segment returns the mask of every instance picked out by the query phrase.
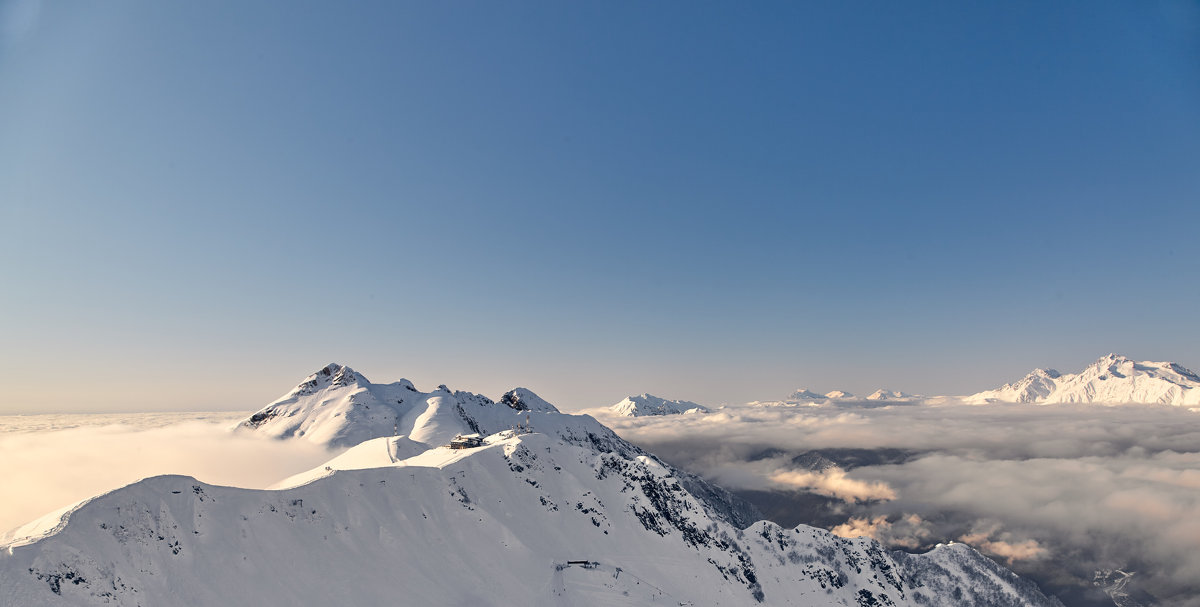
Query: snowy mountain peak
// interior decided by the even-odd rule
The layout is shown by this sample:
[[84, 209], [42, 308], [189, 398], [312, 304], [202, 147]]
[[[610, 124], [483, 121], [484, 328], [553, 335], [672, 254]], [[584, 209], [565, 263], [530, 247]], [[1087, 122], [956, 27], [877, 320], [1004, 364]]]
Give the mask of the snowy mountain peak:
[[898, 391], [894, 391], [886, 389], [880, 389], [865, 397], [868, 400], [873, 401], [896, 400], [903, 400], [913, 398], [913, 395]]
[[1138, 363], [1124, 356], [1113, 353], [1110, 353], [1099, 358], [1080, 373], [1085, 374], [1090, 372], [1103, 373], [1107, 371], [1118, 371], [1122, 368], [1130, 368]]
[[1109, 353], [1099, 358], [1094, 364], [1098, 365], [1107, 364], [1112, 364], [1124, 362], [1134, 363], [1132, 362], [1136, 362], [1123, 355], [1113, 353]]
[[853, 398], [853, 394], [842, 390], [832, 390], [834, 391], [827, 392], [824, 396], [829, 399], [848, 399]]
[[640, 453], [638, 449], [589, 416], [564, 414], [529, 389], [517, 388], [506, 393], [499, 404], [484, 396], [464, 391], [452, 391], [444, 385], [428, 393], [419, 391], [408, 380], [376, 385], [343, 365], [331, 365], [319, 371], [302, 384], [303, 390], [293, 390], [237, 424], [239, 429], [281, 439], [297, 438], [331, 448], [350, 447], [375, 438], [401, 436], [416, 449], [428, 449], [446, 445], [458, 435], [476, 434], [487, 435], [513, 429], [531, 429], [575, 443], [584, 443], [623, 453]]
[[329, 387], [335, 387], [346, 386], [361, 382], [367, 383], [366, 378], [349, 367], [338, 363], [330, 363], [309, 376], [291, 391], [287, 396], [295, 396], [311, 394]]
[[505, 393], [501, 398], [499, 402], [517, 411], [525, 411], [558, 412], [559, 410], [553, 405], [543, 399], [531, 390], [522, 387], [518, 387]]
[[1121, 403], [1164, 404], [1180, 406], [1200, 406], [1200, 377], [1185, 367], [1173, 362], [1136, 361], [1121, 355], [1111, 353], [1099, 358], [1077, 374], [1064, 374], [1052, 369], [1035, 369], [1023, 378], [994, 390], [985, 391], [963, 398], [968, 403], [1008, 402], [1046, 404], [1057, 403]]
[[669, 415], [691, 413], [708, 413], [708, 409], [694, 402], [678, 400], [668, 400], [646, 393], [640, 395], [627, 397], [609, 408], [614, 414], [628, 417]]
[[788, 400], [824, 400], [826, 396], [810, 390], [806, 388], [798, 388], [789, 396]]

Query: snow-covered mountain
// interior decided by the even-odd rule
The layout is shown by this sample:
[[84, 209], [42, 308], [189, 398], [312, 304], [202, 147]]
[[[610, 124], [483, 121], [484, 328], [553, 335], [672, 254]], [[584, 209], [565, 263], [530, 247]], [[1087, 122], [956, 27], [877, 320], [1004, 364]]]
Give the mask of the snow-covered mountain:
[[[675, 469], [623, 440], [590, 417], [562, 414], [530, 392], [515, 391], [497, 401], [444, 388], [421, 394], [407, 382], [376, 386], [346, 367], [332, 364], [246, 422], [247, 428], [277, 436], [335, 444], [376, 433], [315, 469], [280, 482], [278, 490], [251, 490], [212, 486], [182, 475], [153, 477], [97, 497], [29, 525], [0, 541], [0, 605], [370, 605], [663, 605], [1061, 605], [1034, 587], [963, 544], [944, 545], [922, 555], [888, 551], [871, 539], [843, 539], [809, 526], [785, 529], [768, 522], [751, 522], [729, 494]], [[440, 445], [445, 437], [469, 430], [488, 435], [478, 447], [455, 449]]]
[[1162, 404], [1192, 407], [1200, 406], [1200, 377], [1175, 362], [1134, 361], [1121, 355], [1107, 354], [1077, 374], [1064, 374], [1052, 369], [1036, 369], [1023, 378], [994, 390], [981, 392], [964, 398], [964, 402], [978, 404], [1002, 402], [1047, 404], [1056, 403], [1129, 403]]
[[708, 409], [694, 402], [678, 400], [668, 400], [645, 393], [637, 396], [630, 396], [610, 407], [610, 411], [615, 415], [631, 417], [644, 416], [669, 415], [691, 413], [708, 413]]
[[[590, 417], [564, 416], [552, 405], [525, 388], [517, 388], [504, 394], [497, 403], [484, 396], [462, 391], [452, 391], [444, 385], [429, 393], [420, 392], [410, 381], [404, 379], [390, 384], [375, 384], [346, 365], [332, 363], [313, 374], [286, 394], [240, 423], [239, 427], [279, 438], [295, 437], [331, 447], [349, 447], [370, 439], [386, 436], [403, 435], [427, 448], [445, 444], [457, 434], [474, 433], [490, 434], [530, 423], [535, 429], [561, 434], [582, 431], [604, 436], [606, 440], [614, 440], [616, 435]], [[562, 422], [571, 419], [566, 428]]]
[[873, 401], [898, 400], [910, 400], [916, 397], [913, 395], [901, 392], [884, 389], [880, 389], [865, 397], [866, 400]]
[[[841, 390], [833, 390], [823, 394], [807, 389], [801, 388], [792, 393], [787, 400], [792, 401], [846, 401], [855, 399], [854, 394]], [[865, 400], [899, 400], [912, 399], [914, 395], [881, 389], [865, 397]]]
[[788, 400], [824, 400], [826, 396], [806, 388], [799, 388], [792, 393], [788, 398]]

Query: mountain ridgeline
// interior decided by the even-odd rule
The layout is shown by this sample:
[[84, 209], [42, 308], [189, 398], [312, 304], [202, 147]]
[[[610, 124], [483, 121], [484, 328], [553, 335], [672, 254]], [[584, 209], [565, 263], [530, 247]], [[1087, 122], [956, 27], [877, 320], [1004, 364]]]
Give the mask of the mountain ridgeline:
[[[923, 555], [888, 550], [869, 538], [843, 539], [804, 524], [789, 530], [763, 520], [727, 492], [672, 467], [622, 439], [589, 416], [563, 414], [529, 390], [516, 389], [495, 400], [442, 386], [426, 394], [406, 380], [377, 386], [344, 365], [329, 365], [238, 425], [241, 430], [286, 440], [306, 440], [343, 450], [324, 465], [280, 482], [272, 491], [212, 486], [182, 475], [153, 477], [91, 499], [27, 527], [0, 547], [0, 605], [461, 605], [846, 605], [862, 607], [937, 605], [1054, 606], [1062, 603], [965, 545], [942, 545]], [[465, 434], [480, 435], [473, 441], [455, 440]]]
[[1200, 407], [1200, 376], [1176, 362], [1137, 361], [1117, 354], [1107, 354], [1077, 373], [1063, 373], [1053, 369], [1035, 369], [1022, 378], [997, 388], [965, 396], [924, 396], [883, 389], [861, 398], [844, 391], [836, 390], [823, 394], [805, 388], [797, 389], [785, 400], [765, 403], [855, 404], [871, 401], [881, 405], [896, 404], [979, 404], [1002, 403], [1035, 404], [1137, 404]]
[[629, 417], [672, 415], [699, 413], [709, 413], [708, 409], [694, 402], [678, 400], [670, 400], [644, 393], [640, 395], [628, 397], [610, 407], [610, 411], [615, 415]]
[[1023, 378], [994, 390], [980, 392], [964, 398], [965, 402], [976, 404], [999, 402], [1042, 404], [1069, 403], [1122, 403], [1159, 404], [1200, 408], [1200, 376], [1177, 363], [1169, 362], [1137, 361], [1115, 354], [1107, 354], [1078, 373], [1065, 374], [1053, 369], [1035, 369]]

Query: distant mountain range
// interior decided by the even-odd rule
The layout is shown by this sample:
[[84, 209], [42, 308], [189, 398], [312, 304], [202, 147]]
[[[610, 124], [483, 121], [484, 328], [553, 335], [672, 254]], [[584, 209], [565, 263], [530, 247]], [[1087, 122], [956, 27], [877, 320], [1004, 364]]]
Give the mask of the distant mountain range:
[[909, 400], [917, 397], [913, 395], [902, 392], [884, 389], [880, 389], [867, 396], [865, 400], [876, 401], [901, 400]]
[[965, 397], [964, 402], [975, 404], [999, 402], [1043, 404], [1064, 403], [1124, 403], [1161, 404], [1191, 407], [1200, 406], [1200, 376], [1176, 363], [1168, 362], [1135, 361], [1116, 354], [1107, 354], [1076, 374], [1065, 374], [1053, 369], [1035, 369], [1023, 378], [994, 390], [981, 392]]
[[[422, 393], [408, 380], [376, 385], [344, 365], [330, 364], [238, 425], [239, 431], [345, 449], [323, 465], [280, 482], [274, 491], [213, 486], [186, 476], [156, 476], [90, 499], [0, 537], [0, 604], [60, 606], [439, 605], [811, 605], [906, 606], [1011, 605], [1061, 607], [1061, 603], [964, 544], [941, 545], [922, 555], [887, 550], [871, 538], [844, 539], [805, 524], [789, 529], [758, 519], [756, 511], [726, 492], [676, 468], [624, 440], [590, 416], [564, 414], [532, 392], [518, 387], [497, 400], [444, 387]], [[639, 396], [651, 409], [695, 405]]]
[[1065, 374], [1053, 369], [1035, 369], [1023, 378], [998, 388], [962, 397], [926, 397], [884, 389], [878, 390], [865, 397], [858, 397], [838, 389], [824, 394], [804, 388], [796, 390], [784, 402], [828, 402], [891, 401], [912, 403], [931, 401], [943, 403], [960, 401], [969, 404], [1008, 403], [1048, 404], [1063, 403], [1128, 404], [1159, 404], [1200, 408], [1200, 376], [1175, 362], [1136, 361], [1117, 354], [1107, 354], [1078, 373]]
[[668, 400], [645, 393], [640, 395], [628, 397], [610, 407], [611, 412], [617, 415], [630, 417], [680, 414], [691, 413], [708, 413], [708, 409], [694, 402], [678, 400]]
[[862, 400], [873, 401], [896, 400], [909, 400], [915, 398], [914, 395], [886, 389], [880, 389], [864, 397], [857, 397], [852, 393], [841, 390], [833, 390], [823, 394], [804, 388], [799, 388], [788, 397], [786, 401], [847, 401]]

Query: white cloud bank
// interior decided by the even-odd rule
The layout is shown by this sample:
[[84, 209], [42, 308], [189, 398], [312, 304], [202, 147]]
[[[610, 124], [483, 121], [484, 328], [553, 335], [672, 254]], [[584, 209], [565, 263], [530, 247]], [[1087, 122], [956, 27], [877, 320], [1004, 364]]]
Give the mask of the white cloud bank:
[[837, 498], [850, 503], [874, 501], [885, 501], [895, 499], [896, 493], [884, 482], [869, 482], [848, 478], [845, 471], [836, 466], [825, 470], [817, 471], [793, 470], [780, 470], [770, 476], [769, 480], [778, 485], [800, 489], [805, 489], [817, 494]]
[[[842, 500], [843, 522], [830, 528], [839, 535], [873, 537], [891, 545], [911, 549], [949, 540], [969, 543], [1019, 570], [1060, 585], [1090, 586], [1093, 570], [1118, 568], [1137, 572], [1137, 584], [1169, 605], [1200, 607], [1200, 412], [1161, 406], [908, 405], [884, 407], [729, 407], [707, 416], [603, 419], [624, 436], [670, 461], [736, 489], [798, 489]], [[798, 454], [866, 449], [856, 465], [815, 470]]]
[[228, 430], [241, 414], [166, 414], [111, 416], [66, 415], [56, 416], [0, 416], [0, 534], [60, 508], [150, 476], [165, 474], [185, 474], [208, 483], [249, 488], [264, 488], [281, 479], [316, 466], [332, 457], [332, 453], [303, 441], [279, 441]]

